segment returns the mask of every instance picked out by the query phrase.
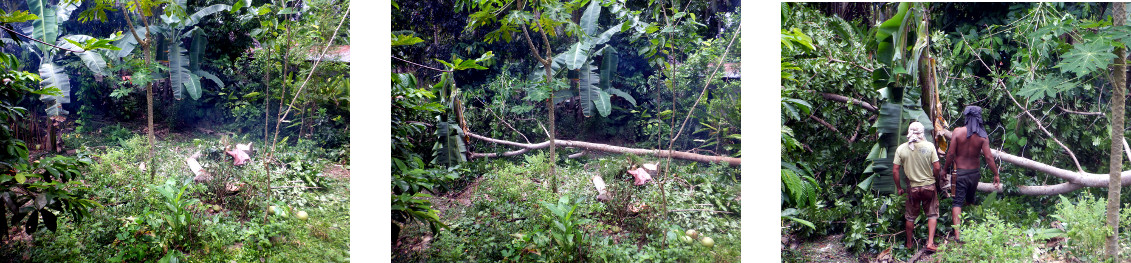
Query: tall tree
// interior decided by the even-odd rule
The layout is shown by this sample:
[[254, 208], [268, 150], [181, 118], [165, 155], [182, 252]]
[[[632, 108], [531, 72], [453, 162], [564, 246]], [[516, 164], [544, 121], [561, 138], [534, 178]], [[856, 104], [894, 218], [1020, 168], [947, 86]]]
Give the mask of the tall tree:
[[[501, 39], [508, 41], [512, 40], [511, 34], [519, 32], [513, 26], [520, 27], [527, 45], [536, 61], [540, 63], [545, 71], [543, 88], [549, 88], [546, 103], [548, 110], [549, 127], [548, 132], [551, 164], [549, 173], [555, 194], [557, 190], [557, 181], [555, 173], [556, 159], [554, 93], [556, 86], [553, 82], [553, 69], [554, 59], [553, 50], [548, 38], [561, 28], [571, 29], [567, 25], [572, 22], [570, 16], [573, 10], [579, 9], [580, 4], [576, 3], [553, 1], [536, 1], [529, 3], [519, 0], [515, 8], [511, 10], [513, 2], [493, 1], [477, 3], [468, 3], [476, 12], [469, 16], [469, 22], [467, 28], [472, 29], [495, 23], [499, 23], [499, 28], [486, 35], [488, 43]], [[536, 36], [540, 36], [543, 50], [539, 50], [530, 34], [531, 30], [535, 31]], [[506, 11], [511, 11], [501, 18], [496, 17]], [[533, 13], [526, 10], [529, 6]]]
[[[1118, 235], [1120, 194], [1121, 190], [1120, 182], [1122, 167], [1122, 161], [1121, 143], [1124, 139], [1124, 121], [1126, 86], [1126, 59], [1125, 48], [1117, 47], [1115, 51], [1116, 58], [1114, 62], [1113, 79], [1113, 95], [1111, 103], [1111, 137], [1108, 191], [1107, 218], [1107, 223], [1111, 230], [1106, 243], [1106, 252], [1113, 262], [1119, 262], [1119, 254]], [[1114, 3], [1113, 22], [1115, 27], [1126, 25], [1126, 12], [1124, 3]]]

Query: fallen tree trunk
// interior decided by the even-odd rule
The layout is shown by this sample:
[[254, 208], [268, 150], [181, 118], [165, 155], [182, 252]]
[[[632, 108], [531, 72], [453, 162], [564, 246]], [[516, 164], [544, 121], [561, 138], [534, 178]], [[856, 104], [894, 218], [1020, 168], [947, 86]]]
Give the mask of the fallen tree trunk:
[[[554, 140], [555, 144], [560, 146], [580, 148], [585, 150], [615, 153], [628, 153], [640, 155], [651, 155], [659, 157], [669, 157], [679, 159], [694, 161], [711, 163], [716, 162], [724, 162], [732, 166], [739, 166], [742, 159], [723, 156], [710, 156], [686, 152], [674, 151], [631, 148], [602, 144], [586, 142], [565, 140]], [[471, 158], [510, 156], [521, 154], [531, 150], [546, 148], [550, 146], [550, 141], [533, 144], [527, 144], [491, 138], [476, 134], [465, 130], [465, 134], [473, 138], [493, 143], [513, 146], [523, 149], [502, 153], [471, 153]]]
[[[1012, 164], [1024, 168], [1051, 175], [1064, 179], [1068, 182], [1052, 185], [1024, 186], [1018, 186], [1018, 193], [1022, 195], [1055, 195], [1067, 193], [1078, 190], [1084, 187], [1108, 187], [1109, 175], [1070, 171], [1022, 157], [1003, 152], [995, 149], [991, 149], [992, 154], [1003, 162]], [[858, 104], [864, 103], [841, 95], [822, 93], [824, 98], [832, 101], [845, 102], [851, 101]], [[978, 183], [977, 191], [988, 192], [1003, 192], [1003, 187], [995, 187], [990, 183]], [[1131, 186], [1131, 171], [1122, 171], [1119, 184], [1124, 187]], [[953, 137], [950, 130], [938, 130], [938, 134], [949, 138]], [[1131, 149], [1125, 149], [1130, 157]], [[869, 105], [862, 104], [867, 110]]]
[[[1100, 187], [1105, 188], [1108, 186], [1109, 178], [1108, 174], [1098, 174], [1079, 172], [1075, 172], [1063, 169], [1022, 157], [1003, 152], [995, 149], [991, 149], [992, 154], [1003, 162], [1012, 164], [1024, 168], [1051, 175], [1061, 178], [1069, 182], [1053, 185], [1027, 186], [1018, 186], [1018, 193], [1024, 195], [1056, 195], [1071, 192], [1086, 187]], [[979, 183], [977, 187], [978, 191], [987, 192], [1002, 192], [1002, 187], [995, 188], [993, 184], [987, 183]], [[1131, 171], [1123, 171], [1121, 174], [1120, 184], [1125, 187], [1131, 185]], [[951, 138], [951, 132], [946, 130], [941, 130], [941, 135]]]

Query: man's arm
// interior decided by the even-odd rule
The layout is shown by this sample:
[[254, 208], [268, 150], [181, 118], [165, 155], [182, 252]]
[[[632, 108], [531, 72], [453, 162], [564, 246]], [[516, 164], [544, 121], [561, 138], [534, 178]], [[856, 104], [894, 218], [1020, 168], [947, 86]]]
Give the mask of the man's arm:
[[994, 174], [994, 185], [1000, 185], [999, 168], [995, 162], [991, 151], [989, 145], [988, 139], [983, 138], [982, 149], [982, 154], [986, 161], [988, 166], [990, 167]]
[[903, 191], [900, 182], [900, 177], [899, 173], [901, 166], [898, 164], [893, 164], [893, 176], [895, 184], [895, 186], [897, 189], [897, 194], [902, 195]]
[[956, 157], [955, 152], [956, 145], [952, 135], [950, 143], [948, 147], [942, 171], [943, 173], [951, 176], [950, 180], [951, 186], [951, 196], [955, 195], [956, 183], [957, 179], [956, 174], [952, 175], [950, 174], [951, 169], [950, 167], [955, 164]]
[[933, 172], [934, 176], [936, 179], [937, 180], [943, 176], [944, 174], [941, 169], [939, 162], [938, 163], [937, 161], [932, 163], [933, 168]]
[[955, 162], [956, 157], [955, 152], [956, 145], [954, 140], [952, 139], [948, 147], [945, 158], [944, 164], [942, 167], [944, 172], [949, 174], [950, 168]]

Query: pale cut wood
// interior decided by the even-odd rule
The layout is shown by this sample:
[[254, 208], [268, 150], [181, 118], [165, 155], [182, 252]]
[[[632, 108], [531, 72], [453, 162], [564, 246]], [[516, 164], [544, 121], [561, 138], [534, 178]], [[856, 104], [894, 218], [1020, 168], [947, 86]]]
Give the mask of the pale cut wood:
[[[740, 158], [721, 156], [713, 156], [677, 151], [659, 150], [632, 148], [587, 142], [565, 140], [553, 140], [559, 146], [581, 148], [586, 150], [607, 152], [614, 153], [628, 153], [640, 155], [651, 155], [659, 157], [669, 157], [686, 160], [710, 163], [717, 162], [724, 162], [732, 166], [738, 166], [742, 163]], [[507, 145], [522, 148], [522, 149], [501, 154], [491, 153], [471, 153], [471, 158], [510, 156], [524, 153], [530, 150], [545, 148], [550, 147], [550, 141], [533, 144], [527, 144], [491, 138], [479, 135], [469, 131], [464, 133], [473, 138], [493, 143]]]

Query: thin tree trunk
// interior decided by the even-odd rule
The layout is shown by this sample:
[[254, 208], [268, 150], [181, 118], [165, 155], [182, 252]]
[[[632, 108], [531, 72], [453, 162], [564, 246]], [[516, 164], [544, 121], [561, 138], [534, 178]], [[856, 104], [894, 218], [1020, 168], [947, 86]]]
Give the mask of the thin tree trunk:
[[[151, 180], [155, 179], [155, 145], [154, 126], [153, 121], [154, 117], [153, 110], [153, 93], [152, 82], [146, 84], [147, 117], [147, 121], [149, 149], [149, 168]], [[150, 63], [151, 45], [151, 40], [148, 23], [142, 15], [142, 21], [146, 26], [145, 38], [143, 42], [136, 31], [131, 18], [125, 6], [121, 8], [129, 26], [131, 32], [135, 38], [141, 45], [144, 53], [143, 56], [144, 64], [147, 65]], [[137, 1], [135, 0], [135, 7], [141, 8]]]
[[[1113, 94], [1111, 103], [1112, 111], [1111, 117], [1112, 121], [1111, 134], [1108, 195], [1107, 214], [1107, 223], [1111, 230], [1106, 243], [1106, 252], [1113, 262], [1120, 262], [1119, 257], [1119, 209], [1121, 188], [1120, 184], [1123, 156], [1121, 144], [1123, 140], [1126, 87], [1126, 57], [1124, 48], [1117, 48], [1115, 52], [1116, 58], [1114, 62], [1115, 66], [1113, 72]], [[1123, 3], [1119, 2], [1113, 5], [1114, 26], [1123, 26], [1126, 22], [1126, 11]]]
[[[264, 132], [263, 143], [265, 144], [269, 142], [269, 117], [270, 101], [269, 103], [270, 96], [269, 92], [271, 83], [271, 73], [273, 69], [271, 65], [271, 61], [274, 49], [269, 46], [267, 48], [268, 55], [266, 56], [267, 64], [265, 74], [265, 98], [264, 108], [265, 112], [264, 121]], [[271, 190], [270, 181], [271, 170], [270, 161], [270, 156], [272, 153], [268, 152], [264, 161], [264, 167], [267, 175], [265, 188], [268, 192], [267, 207], [270, 207], [270, 194]], [[268, 222], [268, 213], [265, 213], [263, 219], [264, 224]]]
[[55, 119], [54, 121], [49, 115], [48, 120], [48, 152], [57, 153], [56, 136], [54, 126]]
[[[542, 64], [545, 70], [545, 74], [544, 83], [548, 85], [552, 82], [552, 64], [553, 56], [549, 41], [544, 29], [538, 31], [542, 38], [545, 51], [544, 57], [539, 54], [539, 51], [533, 43], [526, 25], [525, 24], [522, 28], [528, 46], [536, 60]], [[555, 172], [556, 168], [556, 145], [555, 141], [556, 127], [555, 122], [554, 93], [551, 89], [549, 98], [546, 102], [548, 106], [549, 128], [548, 134], [549, 138], [550, 157], [551, 161], [549, 176], [551, 177], [552, 188], [554, 193], [558, 193], [558, 184]], [[539, 19], [541, 14], [536, 7], [532, 7], [535, 14], [535, 25], [542, 29]], [[518, 3], [518, 10], [525, 10], [525, 2], [521, 0]]]

